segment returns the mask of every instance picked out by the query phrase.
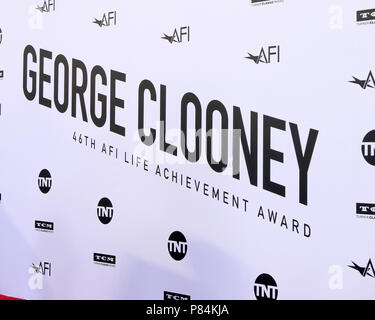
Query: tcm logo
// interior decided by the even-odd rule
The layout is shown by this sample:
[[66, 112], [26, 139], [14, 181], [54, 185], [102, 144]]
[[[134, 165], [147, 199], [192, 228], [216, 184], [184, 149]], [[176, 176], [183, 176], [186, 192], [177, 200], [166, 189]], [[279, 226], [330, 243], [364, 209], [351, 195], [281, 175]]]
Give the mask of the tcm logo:
[[357, 217], [362, 218], [375, 219], [375, 204], [363, 203], [357, 203], [356, 206], [356, 211]]
[[362, 154], [367, 163], [371, 164], [371, 165], [375, 166], [375, 130], [371, 130], [364, 138], [362, 144]]
[[181, 27], [178, 29], [176, 28], [171, 36], [168, 35], [164, 33], [163, 37], [161, 38], [166, 40], [170, 43], [173, 44], [174, 42], [176, 43], [189, 42], [190, 40], [190, 27], [188, 26], [184, 26], [186, 27]]
[[38, 185], [41, 192], [45, 194], [49, 192], [52, 186], [52, 178], [50, 173], [47, 169], [43, 169], [40, 173], [38, 179]]
[[257, 277], [257, 278], [254, 285], [254, 292], [257, 300], [277, 300], [278, 294], [278, 288], [276, 282], [273, 278], [273, 277], [267, 274], [262, 274]]
[[94, 253], [93, 256], [94, 262], [98, 264], [113, 266], [115, 266], [116, 262], [116, 257], [111, 255], [96, 253]]
[[352, 265], [347, 266], [359, 272], [363, 277], [367, 277], [368, 276], [374, 278], [375, 278], [375, 270], [372, 262], [371, 259], [370, 259], [365, 267], [362, 267], [358, 265], [352, 261]]
[[375, 9], [369, 9], [365, 10], [357, 11], [357, 15], [356, 19], [358, 24], [374, 24], [375, 22]]
[[186, 301], [191, 300], [190, 296], [176, 293], [164, 291], [164, 300], [182, 301]]
[[36, 220], [35, 223], [35, 229], [39, 231], [48, 232], [53, 232], [54, 230], [54, 224], [53, 222], [39, 221]]
[[371, 71], [370, 71], [366, 79], [365, 80], [361, 80], [353, 76], [353, 80], [348, 82], [353, 83], [359, 85], [362, 89], [373, 88], [374, 90], [375, 86], [375, 80]]
[[55, 11], [55, 0], [45, 0], [42, 6], [37, 5], [36, 10], [38, 10], [42, 13], [48, 13], [52, 11]]
[[251, 4], [254, 6], [263, 5], [265, 5], [281, 2], [285, 1], [283, 0], [251, 0]]
[[168, 250], [170, 255], [174, 260], [179, 261], [183, 259], [186, 255], [187, 251], [187, 241], [185, 237], [181, 232], [177, 231], [174, 231], [170, 236], [168, 240]]
[[102, 14], [104, 15], [103, 16], [101, 20], [95, 18], [93, 22], [94, 23], [98, 25], [100, 27], [106, 27], [113, 26], [117, 24], [117, 11], [111, 11], [107, 13]]
[[45, 276], [47, 276], [51, 277], [51, 270], [52, 270], [50, 262], [40, 262], [40, 264], [36, 266], [33, 262], [32, 264], [29, 268], [29, 274], [31, 274], [31, 276], [29, 279], [28, 284], [30, 289], [33, 290], [39, 290], [43, 289], [43, 280]]
[[102, 224], [107, 224], [111, 222], [113, 215], [114, 209], [113, 211], [113, 206], [111, 202], [108, 198], [102, 198], [99, 202], [97, 208], [97, 215], [99, 219]]
[[262, 48], [261, 49], [258, 55], [253, 55], [249, 52], [247, 57], [244, 58], [251, 60], [256, 64], [263, 63], [269, 64], [270, 63], [279, 63], [280, 61], [280, 46], [268, 46], [266, 49]]

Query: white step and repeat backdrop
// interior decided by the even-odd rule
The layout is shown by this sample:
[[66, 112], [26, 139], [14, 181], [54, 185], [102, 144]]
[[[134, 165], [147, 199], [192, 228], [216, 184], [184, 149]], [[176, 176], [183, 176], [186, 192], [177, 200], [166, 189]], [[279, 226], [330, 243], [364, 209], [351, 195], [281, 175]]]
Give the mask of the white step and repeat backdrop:
[[374, 299], [374, 239], [375, 196], [372, 183], [375, 176], [375, 82], [371, 71], [375, 69], [375, 7], [373, 1], [241, 0], [175, 1], [24, 0], [2, 3], [0, 14], [0, 138], [1, 154], [0, 177], [0, 293], [31, 299]]

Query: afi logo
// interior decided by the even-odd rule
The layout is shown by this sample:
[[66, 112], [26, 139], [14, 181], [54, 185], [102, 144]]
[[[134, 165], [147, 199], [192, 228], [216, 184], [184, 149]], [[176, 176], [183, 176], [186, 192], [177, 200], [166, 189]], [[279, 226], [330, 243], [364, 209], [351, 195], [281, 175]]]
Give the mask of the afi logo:
[[55, 11], [55, 0], [45, 0], [42, 6], [37, 5], [36, 9], [38, 10], [42, 13], [47, 12]]
[[103, 16], [101, 20], [95, 18], [93, 22], [94, 23], [101, 27], [105, 26], [108, 27], [112, 25], [116, 25], [117, 23], [117, 12], [115, 11], [111, 11], [106, 14], [103, 14]]
[[361, 80], [353, 76], [353, 78], [354, 80], [348, 82], [353, 83], [358, 85], [363, 89], [367, 89], [368, 87], [371, 88], [375, 88], [375, 80], [371, 71], [370, 71], [367, 77], [367, 79], [363, 80]]
[[51, 276], [51, 263], [47, 262], [40, 262], [39, 266], [36, 266], [33, 262], [31, 268], [36, 272], [34, 273], [39, 273], [45, 276], [48, 271], [48, 276]]
[[179, 43], [180, 43], [184, 41], [189, 42], [190, 40], [190, 27], [188, 26], [184, 26], [186, 27], [181, 27], [178, 29], [176, 28], [171, 36], [168, 36], [168, 35], [164, 33], [164, 36], [161, 38], [169, 41], [172, 45], [174, 42]]
[[371, 259], [370, 259], [367, 264], [366, 267], [361, 267], [352, 261], [353, 266], [347, 266], [357, 271], [364, 277], [368, 276], [374, 278], [375, 278], [375, 270], [373, 265]]
[[262, 48], [261, 49], [258, 55], [253, 55], [249, 53], [247, 57], [244, 58], [251, 60], [257, 64], [262, 63], [266, 63], [268, 64], [274, 62], [279, 63], [280, 61], [280, 46], [268, 46], [266, 49]]
[[47, 262], [40, 262], [39, 266], [36, 266], [33, 262], [29, 269], [28, 273], [32, 275], [29, 279], [28, 284], [30, 289], [33, 290], [42, 290], [43, 288], [43, 277], [48, 274], [48, 276], [51, 276], [51, 263]]

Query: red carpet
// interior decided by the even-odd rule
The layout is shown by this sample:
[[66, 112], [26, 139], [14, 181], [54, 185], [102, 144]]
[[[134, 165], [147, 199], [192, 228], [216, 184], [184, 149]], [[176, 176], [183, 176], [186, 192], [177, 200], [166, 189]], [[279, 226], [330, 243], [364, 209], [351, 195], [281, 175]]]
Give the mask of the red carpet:
[[21, 299], [15, 298], [2, 295], [0, 295], [0, 300], [23, 300]]

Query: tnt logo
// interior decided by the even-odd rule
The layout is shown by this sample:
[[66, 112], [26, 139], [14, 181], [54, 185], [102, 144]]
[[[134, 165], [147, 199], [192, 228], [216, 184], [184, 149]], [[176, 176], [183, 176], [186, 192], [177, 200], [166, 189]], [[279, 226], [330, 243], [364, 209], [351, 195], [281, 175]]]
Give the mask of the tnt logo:
[[115, 266], [116, 262], [116, 257], [111, 255], [96, 253], [94, 253], [93, 256], [94, 262], [98, 264], [106, 265], [110, 265]]
[[99, 202], [97, 208], [97, 215], [99, 219], [102, 224], [108, 224], [112, 220], [113, 214], [113, 206], [111, 202], [108, 198], [102, 198]]
[[38, 10], [42, 13], [48, 13], [52, 11], [55, 11], [55, 0], [45, 0], [42, 6], [37, 5], [36, 10]]
[[371, 130], [364, 138], [362, 144], [362, 154], [367, 163], [371, 164], [371, 165], [375, 166], [375, 130]]
[[260, 274], [262, 275], [258, 276], [255, 282], [254, 287], [254, 292], [257, 300], [277, 300], [278, 294], [278, 290], [277, 285], [273, 277], [267, 274]]
[[256, 64], [263, 63], [269, 64], [270, 63], [279, 63], [280, 61], [280, 46], [269, 46], [265, 49], [262, 47], [258, 55], [253, 55], [250, 53], [244, 58], [251, 60]]
[[47, 169], [43, 169], [40, 173], [38, 179], [38, 185], [41, 192], [45, 194], [49, 192], [52, 186], [52, 180], [50, 172]]
[[95, 18], [93, 22], [94, 23], [101, 27], [105, 26], [106, 27], [113, 26], [117, 24], [117, 12], [115, 11], [111, 11], [107, 13], [104, 13], [102, 19], [100, 20]]
[[180, 29], [175, 28], [173, 34], [170, 36], [164, 33], [162, 39], [168, 40], [167, 41], [172, 44], [175, 42], [176, 43], [189, 42], [190, 40], [190, 28], [189, 26], [185, 26], [183, 27], [178, 28]]
[[174, 260], [179, 261], [183, 259], [186, 255], [187, 251], [187, 241], [184, 235], [180, 232], [178, 231], [174, 231], [170, 236], [168, 240], [168, 250], [171, 256]]

